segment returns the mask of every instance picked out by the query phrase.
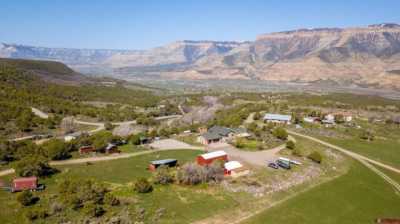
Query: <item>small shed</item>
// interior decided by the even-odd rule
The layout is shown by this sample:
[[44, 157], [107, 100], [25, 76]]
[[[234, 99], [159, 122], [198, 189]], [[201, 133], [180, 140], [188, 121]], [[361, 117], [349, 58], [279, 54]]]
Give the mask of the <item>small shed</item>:
[[247, 175], [249, 172], [249, 170], [243, 166], [240, 162], [236, 161], [230, 161], [224, 164], [224, 174], [228, 176], [237, 177]]
[[37, 188], [38, 184], [38, 178], [35, 176], [31, 176], [33, 177], [29, 177], [17, 178], [13, 180], [12, 189], [13, 192], [21, 191], [26, 190], [34, 190]]
[[217, 160], [224, 161], [224, 162], [228, 161], [228, 156], [226, 152], [221, 150], [220, 151], [216, 151], [204, 154], [197, 156], [197, 160], [196, 158], [198, 164], [203, 166], [204, 165], [208, 165]]
[[81, 154], [85, 154], [89, 153], [94, 152], [96, 151], [94, 147], [92, 146], [83, 146], [79, 148], [79, 153]]
[[149, 170], [154, 171], [159, 167], [162, 166], [175, 167], [177, 164], [178, 160], [176, 159], [162, 159], [164, 160], [159, 160], [151, 161], [149, 165]]

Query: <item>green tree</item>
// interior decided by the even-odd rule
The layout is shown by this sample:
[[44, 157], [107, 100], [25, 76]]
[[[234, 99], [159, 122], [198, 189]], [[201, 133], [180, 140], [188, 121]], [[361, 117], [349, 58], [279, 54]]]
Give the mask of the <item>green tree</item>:
[[255, 120], [260, 120], [261, 119], [261, 115], [260, 112], [255, 112], [253, 118]]
[[108, 130], [112, 130], [113, 129], [113, 125], [109, 122], [106, 122], [104, 125], [105, 129]]
[[308, 155], [308, 158], [317, 163], [321, 163], [322, 161], [322, 156], [319, 152], [315, 151], [314, 151]]
[[52, 139], [42, 145], [44, 146], [42, 146], [46, 153], [48, 158], [52, 160], [62, 160], [70, 158], [71, 156], [68, 149], [67, 144], [64, 143], [64, 141], [57, 139]]
[[285, 129], [281, 127], [278, 127], [273, 130], [273, 135], [277, 138], [282, 140], [286, 140], [288, 138], [288, 134], [286, 130]]
[[291, 140], [290, 140], [286, 143], [286, 147], [289, 149], [294, 150], [296, 147], [295, 142]]
[[16, 162], [15, 167], [16, 173], [20, 176], [24, 177], [31, 176], [47, 176], [55, 173], [57, 170], [49, 166], [48, 161], [46, 158], [40, 155], [29, 155]]

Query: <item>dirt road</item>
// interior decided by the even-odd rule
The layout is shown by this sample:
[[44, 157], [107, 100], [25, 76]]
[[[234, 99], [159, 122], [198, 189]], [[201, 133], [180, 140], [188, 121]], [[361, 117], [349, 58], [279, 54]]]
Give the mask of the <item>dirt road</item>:
[[[200, 150], [200, 148], [176, 148], [172, 149], [164, 149], [148, 150], [140, 152], [131, 153], [115, 154], [107, 156], [93, 157], [83, 158], [77, 159], [73, 159], [58, 161], [52, 161], [48, 163], [52, 166], [70, 165], [87, 163], [88, 162], [97, 162], [114, 160], [128, 158], [142, 155], [149, 154], [162, 151], [175, 150]], [[0, 172], [0, 177], [3, 176], [9, 175], [14, 173], [16, 171], [13, 169], [9, 169], [1, 171]]]
[[378, 166], [392, 171], [400, 174], [400, 169], [398, 169], [394, 167], [388, 165], [369, 158], [359, 154], [355, 153], [343, 148], [329, 143], [313, 137], [288, 130], [288, 132], [289, 134], [305, 138], [321, 144], [326, 146], [337, 150], [349, 156], [358, 160], [360, 159], [368, 162]]

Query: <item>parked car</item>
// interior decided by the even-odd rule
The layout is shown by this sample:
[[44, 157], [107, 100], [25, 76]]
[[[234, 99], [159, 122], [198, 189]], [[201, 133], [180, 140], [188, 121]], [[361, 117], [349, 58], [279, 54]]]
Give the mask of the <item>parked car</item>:
[[285, 169], [289, 169], [291, 168], [290, 163], [291, 162], [286, 160], [280, 159], [278, 159], [276, 163], [281, 167]]
[[275, 169], [278, 169], [279, 167], [276, 163], [272, 162], [270, 162], [269, 164], [268, 162], [268, 167]]

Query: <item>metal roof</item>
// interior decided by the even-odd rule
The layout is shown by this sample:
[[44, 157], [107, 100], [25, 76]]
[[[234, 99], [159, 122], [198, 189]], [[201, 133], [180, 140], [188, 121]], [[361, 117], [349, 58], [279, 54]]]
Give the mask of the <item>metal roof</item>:
[[177, 162], [177, 159], [162, 159], [164, 160], [159, 160], [151, 161], [151, 164], [156, 165], [161, 165], [170, 163]]
[[287, 121], [291, 121], [292, 117], [291, 115], [274, 114], [271, 114], [267, 113], [266, 115], [265, 113], [264, 120], [272, 120]]
[[223, 156], [227, 155], [225, 151], [219, 150], [221, 151], [216, 151], [200, 155], [202, 157], [205, 159], [209, 159]]
[[240, 162], [236, 161], [230, 161], [224, 164], [224, 168], [229, 171], [243, 167], [243, 166]]

